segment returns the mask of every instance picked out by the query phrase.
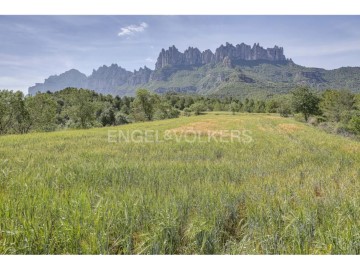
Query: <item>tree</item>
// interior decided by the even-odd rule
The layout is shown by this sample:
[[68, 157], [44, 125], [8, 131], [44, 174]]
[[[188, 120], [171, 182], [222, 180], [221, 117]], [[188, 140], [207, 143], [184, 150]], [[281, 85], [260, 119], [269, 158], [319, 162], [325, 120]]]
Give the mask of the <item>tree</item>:
[[199, 101], [195, 102], [195, 103], [191, 105], [189, 109], [193, 112], [194, 112], [195, 115], [199, 115], [206, 110], [205, 104], [201, 101]]
[[100, 117], [100, 121], [103, 126], [108, 126], [115, 125], [116, 120], [115, 117], [115, 113], [113, 108], [109, 107], [110, 108], [106, 108], [101, 112]]
[[182, 111], [184, 112], [184, 116], [190, 117], [189, 116], [191, 115], [191, 111], [190, 108], [186, 108]]
[[30, 119], [30, 115], [29, 112], [26, 107], [23, 93], [19, 91], [17, 91], [10, 105], [11, 107], [13, 117], [13, 128], [16, 134], [17, 133], [23, 134], [29, 132], [30, 129], [32, 124]]
[[319, 105], [325, 117], [329, 121], [340, 122], [343, 116], [348, 112], [354, 109], [355, 104], [356, 100], [355, 99], [355, 95], [348, 91], [326, 90], [322, 95], [321, 101]]
[[295, 112], [304, 114], [305, 121], [307, 121], [310, 116], [313, 115], [317, 115], [320, 113], [319, 106], [320, 99], [314, 94], [312, 93], [308, 87], [301, 87], [292, 91], [292, 98], [291, 100], [292, 106]]
[[229, 108], [233, 115], [235, 115], [235, 113], [239, 111], [240, 107], [239, 109], [239, 104], [234, 101], [232, 101], [229, 107], [231, 108]]
[[70, 103], [66, 111], [73, 123], [74, 127], [87, 128], [93, 126], [96, 116], [95, 114], [97, 106], [93, 99], [94, 97], [92, 91], [82, 89], [76, 90], [71, 95]]
[[250, 99], [250, 101], [247, 97], [245, 100], [244, 109], [245, 112], [251, 113], [255, 110], [254, 109], [255, 104], [253, 99]]
[[264, 113], [265, 111], [266, 106], [265, 101], [256, 101], [255, 107], [254, 111], [257, 113]]
[[348, 127], [348, 129], [356, 134], [360, 135], [360, 112], [357, 112], [357, 113], [353, 115], [349, 122]]
[[278, 102], [276, 100], [273, 99], [269, 100], [266, 104], [266, 112], [271, 113], [276, 113], [279, 106]]
[[12, 107], [15, 98], [15, 94], [13, 92], [6, 90], [2, 90], [4, 91], [0, 91], [0, 134], [5, 134], [9, 132], [12, 126], [14, 119], [14, 111]]
[[115, 125], [121, 125], [130, 123], [132, 121], [129, 119], [129, 115], [125, 114], [121, 112], [117, 112], [115, 116]]
[[162, 101], [157, 104], [154, 114], [154, 117], [152, 117], [156, 120], [159, 120], [172, 118], [176, 118], [179, 116], [180, 112], [180, 111], [173, 107], [169, 102], [170, 101]]
[[135, 100], [132, 102], [131, 107], [131, 112], [135, 121], [148, 121], [152, 120], [154, 111], [154, 102], [155, 104], [157, 98], [156, 97], [151, 95], [151, 94], [148, 90], [144, 89], [139, 89], [138, 91], [137, 89]]
[[45, 93], [39, 93], [34, 96], [30, 96], [25, 99], [26, 107], [29, 113], [31, 128], [38, 131], [50, 131], [55, 130], [56, 127], [55, 120], [57, 112], [57, 102], [52, 98], [51, 94]]
[[283, 117], [287, 117], [292, 114], [292, 105], [291, 100], [288, 95], [286, 95], [278, 97], [278, 104], [277, 112]]

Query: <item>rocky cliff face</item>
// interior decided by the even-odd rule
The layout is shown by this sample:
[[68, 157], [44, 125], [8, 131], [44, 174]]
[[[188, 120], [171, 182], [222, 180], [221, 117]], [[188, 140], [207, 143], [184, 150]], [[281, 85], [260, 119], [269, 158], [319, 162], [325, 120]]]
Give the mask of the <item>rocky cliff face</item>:
[[145, 84], [149, 82], [152, 71], [152, 70], [148, 68], [145, 66], [144, 68], [140, 68], [137, 72], [136, 69], [130, 78], [129, 76], [128, 83], [131, 87], [132, 86]]
[[92, 71], [94, 72], [88, 77], [87, 88], [104, 93], [111, 89], [116, 89], [126, 83], [127, 83], [128, 79], [132, 76], [132, 73], [120, 67], [116, 64], [112, 64], [111, 66], [103, 66], [97, 69]]
[[156, 69], [160, 69], [169, 66], [199, 65], [213, 63], [223, 63], [225, 58], [231, 59], [229, 61], [244, 60], [249, 60], [282, 61], [286, 61], [286, 58], [283, 52], [283, 48], [277, 46], [265, 49], [257, 43], [252, 46], [242, 43], [235, 46], [227, 42], [226, 45], [222, 45], [216, 49], [214, 54], [210, 49], [200, 53], [199, 49], [190, 47], [182, 53], [174, 46], [171, 47], [167, 50], [162, 50], [159, 55], [155, 67]]
[[36, 92], [57, 91], [69, 87], [86, 88], [94, 90], [101, 93], [109, 93], [114, 94], [120, 89], [133, 89], [137, 87], [148, 83], [152, 81], [167, 81], [172, 74], [182, 69], [189, 69], [209, 64], [219, 64], [227, 68], [233, 68], [238, 60], [245, 61], [261, 60], [272, 61], [285, 61], [286, 59], [283, 53], [283, 48], [276, 46], [272, 48], [265, 49], [258, 44], [254, 44], [252, 47], [243, 43], [233, 46], [230, 42], [217, 48], [214, 53], [209, 49], [202, 52], [197, 48], [190, 47], [182, 53], [174, 46], [166, 50], [162, 49], [157, 59], [154, 71], [146, 67], [138, 69], [133, 72], [128, 71], [116, 64], [109, 66], [103, 66], [93, 71], [91, 75], [87, 77], [85, 74], [73, 69], [59, 75], [51, 76], [43, 83], [39, 83], [29, 88], [29, 94], [35, 94]]

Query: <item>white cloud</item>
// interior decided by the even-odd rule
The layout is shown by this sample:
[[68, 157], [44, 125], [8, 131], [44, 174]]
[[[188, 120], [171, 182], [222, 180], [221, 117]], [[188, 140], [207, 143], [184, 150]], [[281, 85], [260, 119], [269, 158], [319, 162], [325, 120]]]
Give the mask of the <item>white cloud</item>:
[[143, 32], [148, 26], [148, 24], [144, 22], [141, 23], [137, 25], [129, 25], [125, 27], [122, 27], [120, 33], [119, 31], [118, 36], [123, 36], [132, 35], [136, 33]]
[[153, 63], [157, 62], [154, 60], [156, 59], [154, 59], [150, 57], [146, 58], [145, 61]]

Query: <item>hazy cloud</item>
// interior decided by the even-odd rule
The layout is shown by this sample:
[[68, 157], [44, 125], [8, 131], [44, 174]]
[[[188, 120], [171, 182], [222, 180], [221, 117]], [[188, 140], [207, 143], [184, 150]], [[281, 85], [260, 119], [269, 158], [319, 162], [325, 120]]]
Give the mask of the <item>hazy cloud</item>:
[[122, 27], [120, 33], [119, 31], [118, 36], [123, 36], [132, 35], [136, 33], [143, 32], [148, 26], [148, 24], [144, 22], [141, 23], [137, 25], [136, 24], [125, 26], [127, 27]]
[[151, 63], [155, 63], [156, 61], [156, 60], [150, 57], [149, 57], [144, 60]]

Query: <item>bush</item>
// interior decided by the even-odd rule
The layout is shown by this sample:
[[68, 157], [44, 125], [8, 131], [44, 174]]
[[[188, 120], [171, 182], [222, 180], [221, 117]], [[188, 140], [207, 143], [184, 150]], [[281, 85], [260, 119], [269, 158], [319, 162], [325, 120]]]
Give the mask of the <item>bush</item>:
[[131, 122], [131, 120], [129, 116], [130, 115], [125, 114], [121, 112], [118, 112], [115, 116], [115, 125], [120, 125], [127, 124]]
[[290, 106], [281, 106], [278, 110], [278, 114], [279, 112], [280, 116], [285, 117], [289, 117], [289, 114], [290, 116], [292, 112]]
[[188, 116], [191, 116], [191, 112], [190, 108], [186, 108], [183, 110], [184, 116], [190, 117]]
[[206, 111], [206, 108], [204, 103], [202, 102], [197, 102], [195, 103], [190, 106], [190, 110], [196, 115], [200, 115], [202, 112]]
[[348, 124], [348, 129], [354, 133], [358, 135], [360, 135], [360, 113], [358, 112], [355, 116], [354, 114]]

